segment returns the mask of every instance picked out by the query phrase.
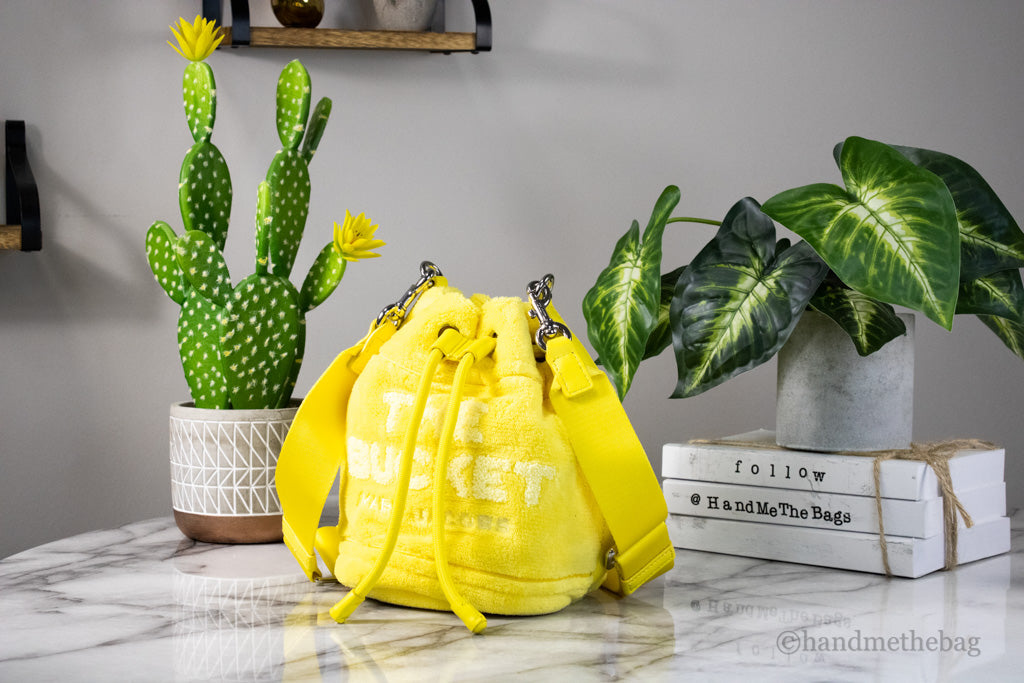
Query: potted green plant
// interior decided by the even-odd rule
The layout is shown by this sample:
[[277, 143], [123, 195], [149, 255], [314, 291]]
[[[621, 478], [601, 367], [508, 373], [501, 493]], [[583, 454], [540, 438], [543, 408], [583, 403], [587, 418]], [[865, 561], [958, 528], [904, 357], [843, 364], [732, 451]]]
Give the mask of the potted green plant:
[[[907, 332], [893, 305], [905, 307], [951, 329], [954, 314], [975, 314], [1017, 355], [1024, 358], [1024, 290], [1019, 269], [1024, 265], [1024, 235], [993, 190], [971, 166], [948, 154], [852, 137], [836, 146], [834, 154], [846, 187], [822, 183], [785, 190], [761, 205], [747, 197], [732, 207], [722, 222], [671, 216], [681, 197], [678, 188], [669, 185], [659, 198], [643, 235], [636, 220], [616, 245], [609, 266], [603, 270], [582, 303], [589, 338], [623, 398], [641, 361], [673, 345], [679, 373], [673, 398], [694, 396], [769, 360], [786, 345], [808, 307], [824, 315], [848, 335], [859, 357], [870, 357]], [[667, 224], [688, 221], [716, 224], [719, 230], [689, 264], [662, 274], [662, 237]], [[804, 241], [777, 240], [773, 219], [802, 237]]]
[[310, 118], [310, 77], [301, 63], [293, 60], [283, 70], [277, 84], [277, 130], [282, 144], [257, 191], [255, 272], [234, 285], [223, 256], [231, 210], [232, 190], [227, 162], [211, 140], [216, 114], [216, 91], [213, 70], [204, 61], [220, 41], [214, 23], [198, 17], [192, 25], [182, 19], [174, 32], [179, 44], [174, 48], [190, 61], [184, 72], [184, 99], [186, 118], [194, 143], [185, 156], [180, 172], [179, 204], [185, 231], [180, 237], [165, 221], [154, 221], [146, 236], [146, 255], [157, 282], [180, 308], [177, 345], [193, 401], [171, 406], [171, 462], [173, 510], [179, 528], [192, 539], [221, 542], [256, 542], [281, 539], [281, 512], [273, 482], [278, 452], [299, 403], [291, 399], [305, 348], [306, 314], [327, 299], [340, 283], [349, 261], [378, 255], [370, 251], [385, 244], [372, 238], [376, 228], [361, 214], [355, 219], [347, 211], [344, 226], [334, 225], [334, 240], [321, 249], [299, 289], [289, 279], [308, 216], [310, 189], [308, 166], [317, 148], [331, 111], [331, 99], [321, 98]]

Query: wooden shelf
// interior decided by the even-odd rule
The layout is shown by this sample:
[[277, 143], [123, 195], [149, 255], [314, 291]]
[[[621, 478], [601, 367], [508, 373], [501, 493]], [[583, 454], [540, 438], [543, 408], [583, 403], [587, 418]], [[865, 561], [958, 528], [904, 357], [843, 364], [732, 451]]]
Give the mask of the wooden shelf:
[[491, 16], [488, 0], [471, 0], [476, 22], [476, 32], [449, 32], [444, 29], [445, 0], [439, 0], [432, 31], [347, 30], [343, 29], [260, 27], [250, 25], [248, 0], [231, 0], [232, 25], [224, 26], [222, 20], [222, 0], [203, 0], [203, 16], [221, 25], [220, 32], [225, 38], [217, 49], [227, 47], [325, 48], [332, 49], [412, 50], [449, 53], [458, 52], [486, 52], [491, 50]]
[[[250, 27], [249, 47], [357, 49], [406, 50], [421, 50], [441, 52], [478, 52], [476, 33], [445, 32], [371, 31], [262, 27]], [[225, 37], [222, 45], [232, 46], [232, 29], [230, 26], [219, 29]]]
[[0, 251], [9, 250], [22, 250], [22, 226], [18, 225], [0, 225]]

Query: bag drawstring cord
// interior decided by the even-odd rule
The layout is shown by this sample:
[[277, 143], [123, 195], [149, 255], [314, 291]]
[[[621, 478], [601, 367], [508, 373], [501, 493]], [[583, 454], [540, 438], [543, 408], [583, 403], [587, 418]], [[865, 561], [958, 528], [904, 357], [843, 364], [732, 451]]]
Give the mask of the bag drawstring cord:
[[409, 486], [414, 452], [420, 424], [426, 405], [434, 375], [444, 355], [443, 350], [432, 347], [413, 406], [412, 420], [406, 434], [391, 515], [382, 549], [373, 567], [349, 593], [330, 610], [331, 616], [339, 623], [343, 623], [365, 599], [368, 594], [375, 587], [384, 571], [397, 544]]
[[444, 506], [445, 477], [464, 389], [469, 373], [476, 361], [486, 356], [494, 349], [494, 338], [471, 340], [450, 328], [444, 331], [431, 349], [414, 402], [410, 426], [406, 433], [395, 496], [382, 550], [370, 572], [340, 601], [329, 612], [338, 623], [343, 623], [365, 599], [379, 581], [397, 545], [409, 487], [414, 453], [420, 425], [433, 380], [441, 361], [446, 357], [460, 362], [457, 367], [441, 432], [435, 465], [432, 504], [432, 531], [436, 570], [441, 588], [452, 610], [475, 635], [486, 629], [486, 618], [459, 593], [451, 577], [447, 554], [444, 525], [446, 516]]
[[432, 507], [433, 545], [438, 578], [441, 588], [452, 610], [473, 634], [480, 634], [486, 627], [486, 618], [459, 593], [451, 577], [448, 561], [445, 534], [446, 512], [444, 508], [447, 465], [449, 460], [463, 392], [468, 374], [476, 359], [470, 352], [459, 360], [440, 438], [440, 443], [435, 464]]

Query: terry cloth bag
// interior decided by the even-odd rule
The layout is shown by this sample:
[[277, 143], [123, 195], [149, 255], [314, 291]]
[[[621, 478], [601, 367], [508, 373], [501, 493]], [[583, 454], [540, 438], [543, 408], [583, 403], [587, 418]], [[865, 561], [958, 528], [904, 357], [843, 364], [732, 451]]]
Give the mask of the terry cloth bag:
[[[667, 509], [656, 478], [612, 386], [550, 305], [552, 276], [530, 285], [530, 304], [516, 298], [466, 297], [451, 287], [433, 264], [423, 263], [420, 281], [397, 303], [381, 312], [364, 339], [339, 355], [306, 396], [292, 424], [277, 465], [276, 484], [283, 511], [284, 540], [310, 580], [320, 579], [315, 550], [340, 583], [352, 588], [330, 614], [343, 623], [366, 597], [407, 606], [454, 611], [474, 633], [487, 625], [481, 613], [528, 615], [556, 612], [600, 585], [624, 596], [672, 567], [675, 555], [665, 524]], [[337, 473], [341, 473], [338, 525], [316, 529], [325, 502]]]

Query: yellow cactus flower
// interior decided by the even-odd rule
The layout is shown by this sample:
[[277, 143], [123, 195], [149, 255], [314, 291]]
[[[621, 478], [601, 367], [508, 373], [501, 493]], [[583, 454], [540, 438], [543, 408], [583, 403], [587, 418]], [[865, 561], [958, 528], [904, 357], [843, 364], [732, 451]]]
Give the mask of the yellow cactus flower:
[[379, 257], [379, 253], [373, 253], [372, 250], [384, 246], [385, 242], [372, 238], [379, 225], [371, 225], [371, 221], [362, 213], [353, 218], [347, 209], [343, 226], [334, 223], [334, 248], [347, 261], [356, 261], [361, 259]]
[[194, 62], [199, 62], [205, 60], [223, 40], [223, 35], [218, 35], [218, 30], [214, 22], [197, 15], [193, 23], [189, 24], [184, 18], [179, 18], [177, 28], [173, 24], [170, 28], [177, 40], [178, 46], [168, 41], [169, 45], [182, 56]]

